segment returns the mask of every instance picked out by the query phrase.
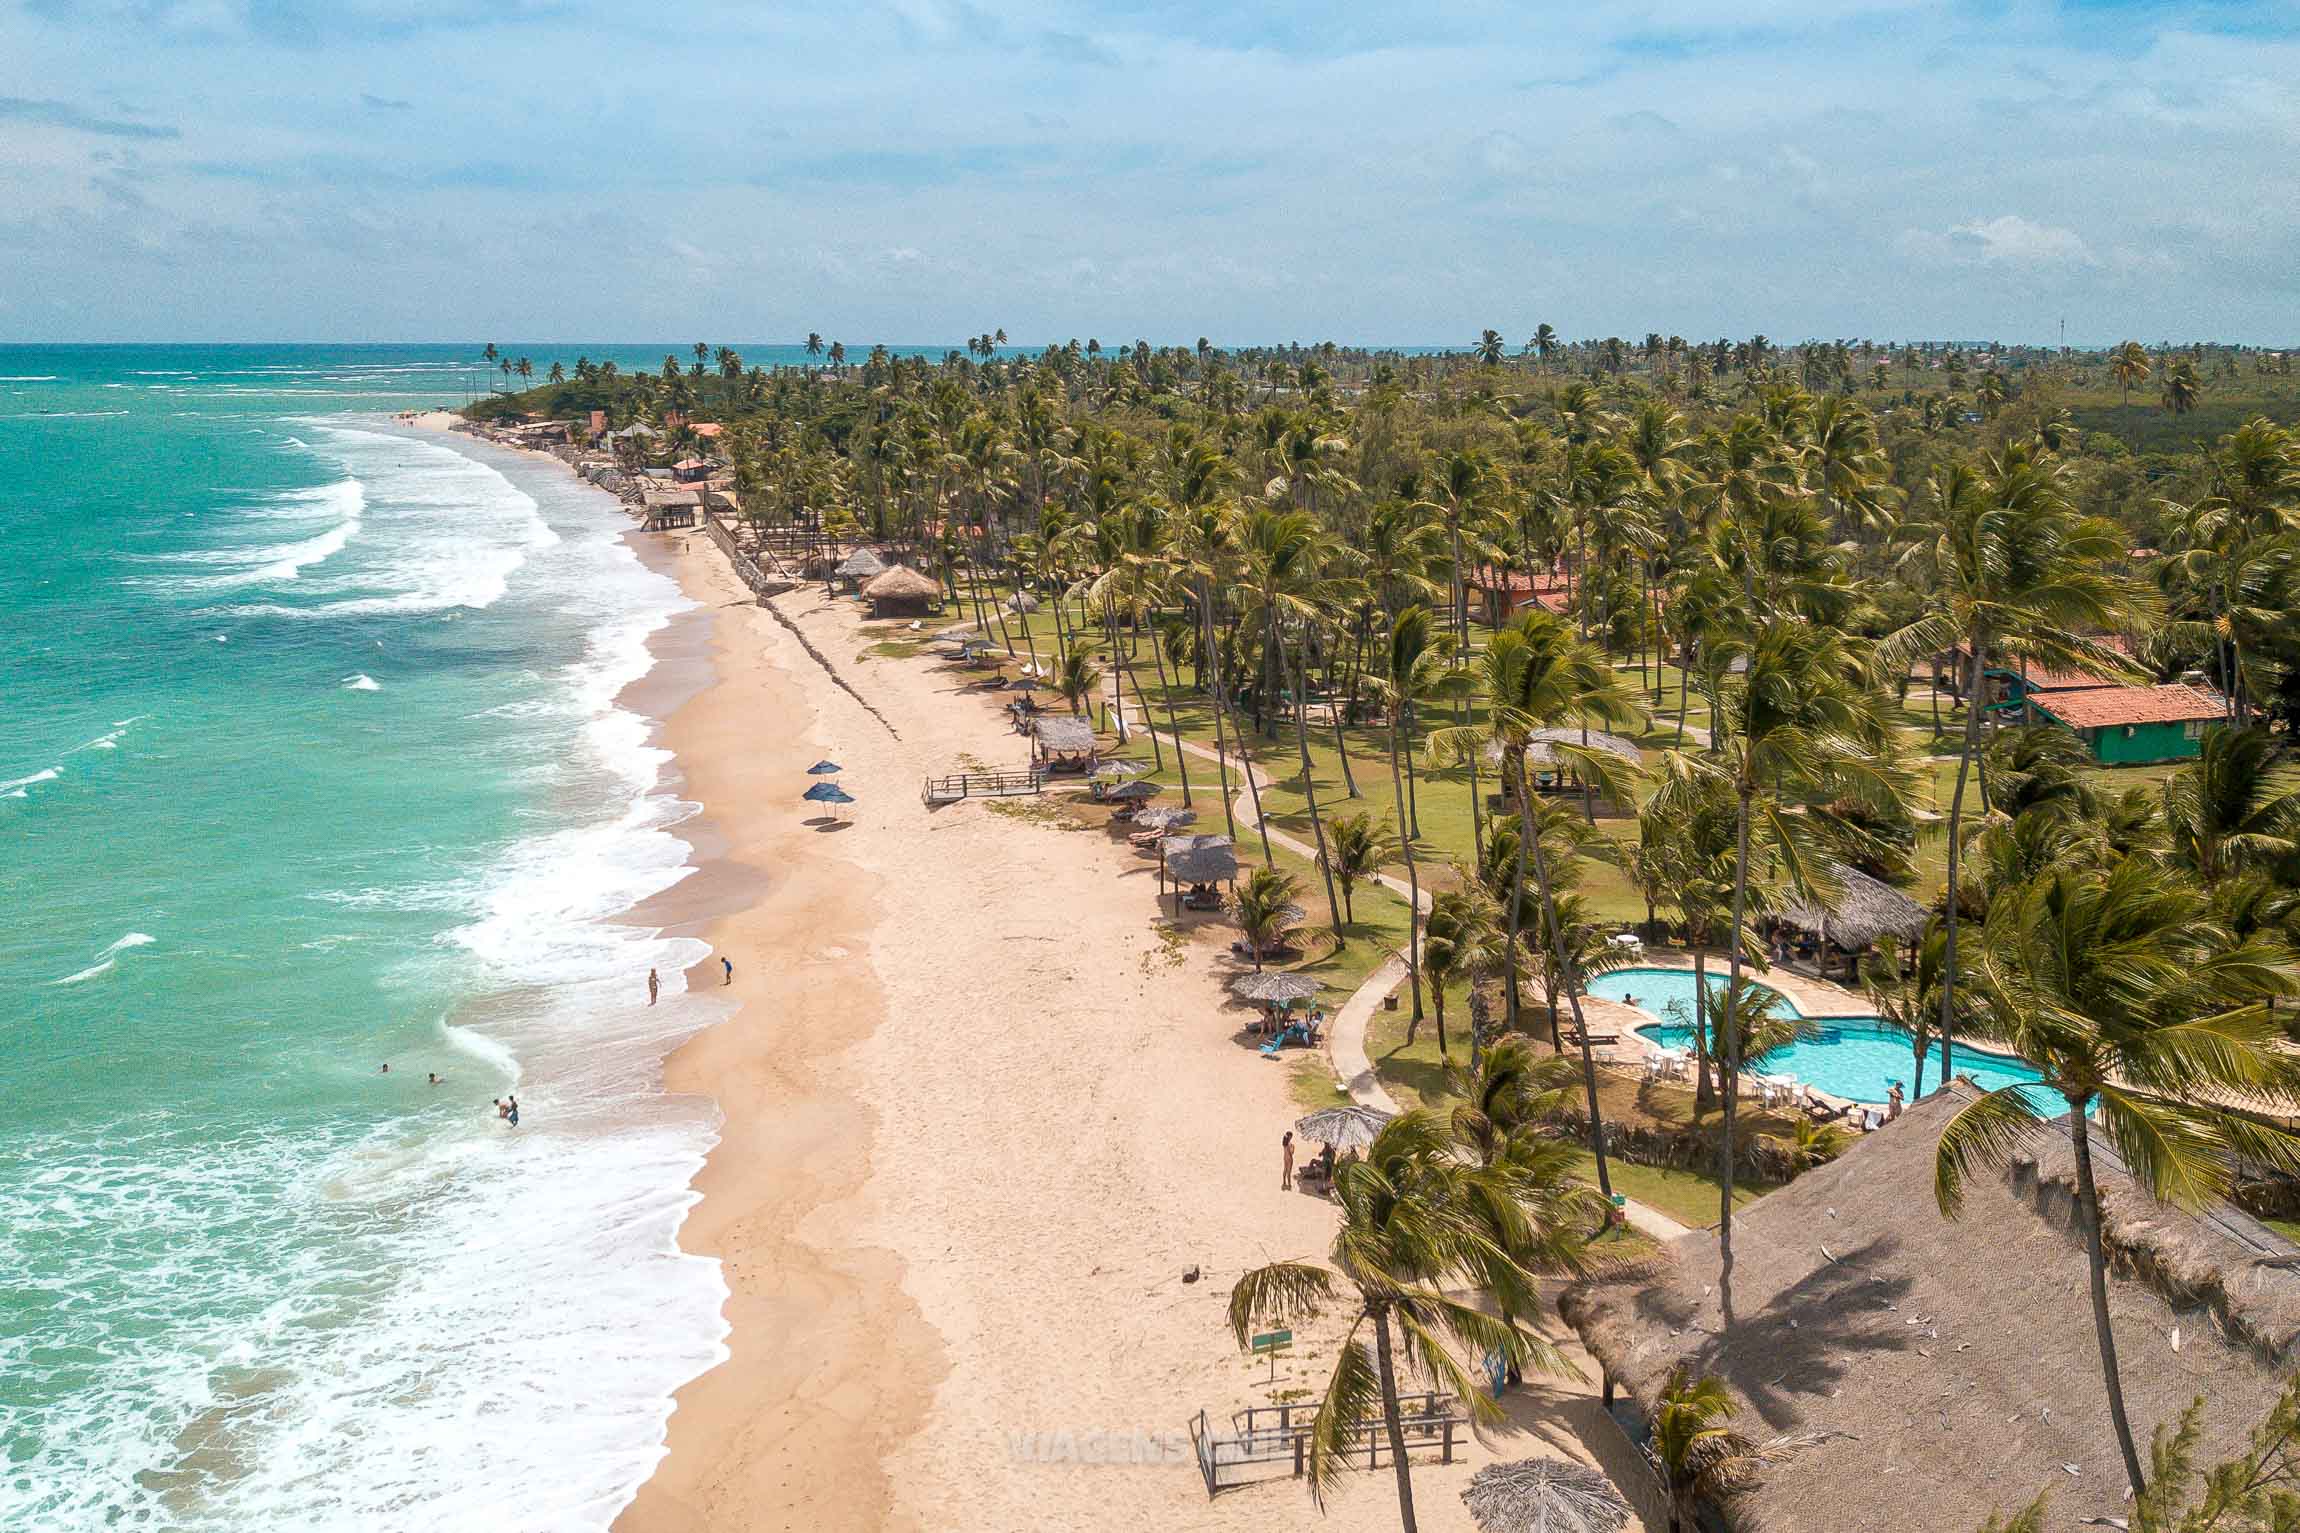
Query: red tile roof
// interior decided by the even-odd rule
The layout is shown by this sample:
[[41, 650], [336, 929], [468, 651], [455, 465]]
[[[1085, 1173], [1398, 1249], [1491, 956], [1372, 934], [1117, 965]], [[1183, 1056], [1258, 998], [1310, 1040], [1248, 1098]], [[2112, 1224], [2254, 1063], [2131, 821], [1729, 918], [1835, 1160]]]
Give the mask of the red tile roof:
[[2072, 729], [2215, 720], [2226, 717], [2226, 702], [2216, 692], [2177, 683], [2152, 686], [2115, 686], [2059, 693], [2034, 700], [2037, 708]]

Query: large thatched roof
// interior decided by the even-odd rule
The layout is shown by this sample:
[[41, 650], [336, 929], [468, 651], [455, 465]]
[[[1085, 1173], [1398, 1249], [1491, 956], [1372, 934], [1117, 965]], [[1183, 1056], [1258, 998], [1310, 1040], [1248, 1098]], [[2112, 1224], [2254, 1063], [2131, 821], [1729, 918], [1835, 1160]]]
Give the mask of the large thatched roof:
[[1781, 919], [1798, 929], [1818, 935], [1825, 933], [1830, 942], [1849, 950], [1863, 949], [1888, 936], [1912, 943], [1922, 938], [1928, 921], [1927, 912], [1915, 899], [1867, 874], [1842, 864], [1832, 864], [1828, 870], [1840, 891], [1822, 907], [1801, 899], [1793, 901], [1780, 912]]
[[861, 593], [866, 599], [876, 602], [929, 602], [939, 600], [942, 588], [934, 579], [908, 567], [897, 565], [870, 579], [862, 586]]
[[[1733, 1338], [1722, 1337], [1716, 1237], [1700, 1230], [1671, 1243], [1666, 1276], [1575, 1287], [1560, 1306], [1607, 1369], [1647, 1410], [1675, 1364], [1718, 1376], [1747, 1407], [1734, 1424], [1747, 1436], [1843, 1432], [1776, 1465], [1734, 1512], [1736, 1527], [1970, 1528], [2051, 1488], [2053, 1527], [2124, 1514], [2124, 1476], [2099, 1373], [2065, 1127], [2004, 1174], [1974, 1178], [1961, 1220], [1944, 1220], [1932, 1199], [1934, 1152], [1942, 1126], [1975, 1092], [1962, 1083], [1923, 1101], [1828, 1165], [1753, 1203], [1736, 1218]], [[2115, 1156], [2096, 1150], [2113, 1265], [2109, 1300], [2128, 1408], [2141, 1443], [2203, 1394], [2206, 1462], [2231, 1452], [2274, 1399], [2300, 1348], [2300, 1274], [2277, 1264], [2292, 1248], [2225, 1206], [2197, 1216], [2166, 1209], [2139, 1193]]]
[[[1586, 742], [1580, 727], [1564, 728], [1536, 729], [1529, 734], [1526, 755], [1527, 766], [1536, 770], [1552, 769], [1557, 763], [1556, 755], [1549, 747], [1553, 742], [1612, 754], [1632, 766], [1642, 765], [1643, 756], [1639, 746], [1631, 739], [1593, 729], [1587, 731]], [[1489, 762], [1498, 763], [1502, 757], [1498, 745], [1488, 745], [1484, 756]]]
[[1166, 836], [1160, 844], [1166, 877], [1180, 884], [1208, 884], [1234, 882], [1240, 871], [1231, 837], [1223, 834], [1204, 833]]
[[1088, 754], [1096, 748], [1094, 732], [1089, 721], [1072, 717], [1050, 717], [1037, 718], [1033, 727], [1039, 746], [1049, 754], [1062, 755]]
[[865, 547], [857, 549], [837, 565], [833, 573], [840, 578], [867, 580], [880, 574], [889, 567], [872, 549]]

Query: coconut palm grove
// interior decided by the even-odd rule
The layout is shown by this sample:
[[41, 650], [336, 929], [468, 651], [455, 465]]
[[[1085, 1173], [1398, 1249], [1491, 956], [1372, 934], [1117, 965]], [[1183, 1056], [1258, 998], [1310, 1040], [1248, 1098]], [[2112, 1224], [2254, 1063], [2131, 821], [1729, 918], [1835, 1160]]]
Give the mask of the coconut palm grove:
[[[1653, 1526], [1823, 1526], [1785, 1513], [1895, 1431], [1848, 1372], [1842, 1413], [1778, 1406], [1763, 1381], [1885, 1351], [1916, 1369], [1970, 1366], [1975, 1346], [2067, 1381], [2052, 1407], [2102, 1422], [2100, 1457], [2017, 1473], [1903, 1526], [2045, 1528], [2112, 1512], [2134, 1529], [2284, 1529], [2300, 1494], [2287, 1353], [2300, 1204], [2300, 395], [2289, 352], [2205, 342], [2075, 348], [1917, 341], [1569, 337], [1524, 321], [1440, 349], [1009, 342], [996, 327], [940, 357], [809, 338], [802, 360], [764, 368], [703, 342], [649, 370], [487, 347], [503, 387], [464, 411], [486, 428], [558, 429], [623, 470], [715, 485], [702, 507], [736, 546], [819, 581], [857, 548], [926, 575], [974, 654], [1013, 664], [1236, 849], [1246, 951], [1299, 954], [1343, 993], [1402, 962], [1402, 992], [1367, 1025], [1374, 1074], [1395, 1105], [1331, 1171], [1334, 1245], [1229, 1280], [1235, 1344], [1335, 1311], [1351, 1318], [1303, 1411], [1310, 1494], [1375, 1461], [1394, 1476], [1399, 1523], [1417, 1527], [1412, 1395], [1430, 1389], [1484, 1421], [1505, 1386], [1558, 1368], [1554, 1311], [1574, 1317], [1651, 1472]], [[1882, 1185], [1907, 1241], [1964, 1241], [1979, 1285], [2005, 1219], [2049, 1229], [2066, 1281], [2024, 1300], [2023, 1334], [1938, 1336], [1879, 1248], [1828, 1227]], [[1893, 1051], [1871, 1089], [1819, 1074], [1854, 1022]], [[1675, 1318], [1639, 1348], [1611, 1289]], [[890, 656], [921, 651], [918, 622], [869, 629]], [[1650, 953], [1675, 954], [1692, 977], [1665, 1003]], [[1822, 1251], [1802, 1278], [1783, 1269], [1783, 1228]], [[2023, 1413], [1970, 1378], [1940, 1397]], [[2127, 1320], [2147, 1290], [2173, 1340]], [[1657, 1238], [1623, 1210], [1661, 1212], [1685, 1237]], [[1484, 1505], [1530, 1505], [1536, 1491], [1494, 1483]], [[1307, 1070], [1305, 1107], [1349, 1100]], [[1820, 1013], [1796, 975], [1838, 987]]]

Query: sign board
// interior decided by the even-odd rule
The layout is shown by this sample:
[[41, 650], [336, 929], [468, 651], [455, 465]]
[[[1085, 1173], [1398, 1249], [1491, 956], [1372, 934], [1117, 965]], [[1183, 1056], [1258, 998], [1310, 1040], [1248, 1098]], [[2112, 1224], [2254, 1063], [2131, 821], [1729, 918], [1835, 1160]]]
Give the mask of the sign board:
[[1252, 1339], [1252, 1350], [1257, 1353], [1274, 1350], [1290, 1344], [1292, 1337], [1290, 1330], [1279, 1330], [1273, 1332], [1256, 1334]]

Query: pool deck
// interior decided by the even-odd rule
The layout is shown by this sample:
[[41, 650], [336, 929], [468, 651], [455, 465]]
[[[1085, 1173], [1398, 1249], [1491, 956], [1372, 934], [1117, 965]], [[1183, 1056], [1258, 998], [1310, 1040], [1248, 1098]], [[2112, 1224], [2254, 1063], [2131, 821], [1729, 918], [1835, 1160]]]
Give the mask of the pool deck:
[[[1647, 1055], [1663, 1051], [1635, 1030], [1663, 1020], [1647, 1010], [1603, 997], [1583, 995], [1581, 1005], [1593, 1034], [1616, 1034], [1618, 1042], [1595, 1048], [1599, 1061], [1617, 1069], [1642, 1073]], [[1801, 974], [1779, 964], [1762, 971], [1745, 965], [1744, 974], [1786, 995], [1802, 1014], [1813, 1017], [1874, 1015], [1874, 1008], [1865, 998], [1837, 984]], [[1642, 959], [1629, 968], [1671, 969], [1691, 973], [1695, 966], [1691, 954], [1677, 949], [1648, 945]], [[1807, 1086], [1811, 1096], [1832, 1107], [1883, 1108], [1886, 1103], [1841, 1097]], [[1729, 973], [1729, 961], [1722, 955], [1712, 953], [1706, 965], [1711, 982], [1722, 982]]]

